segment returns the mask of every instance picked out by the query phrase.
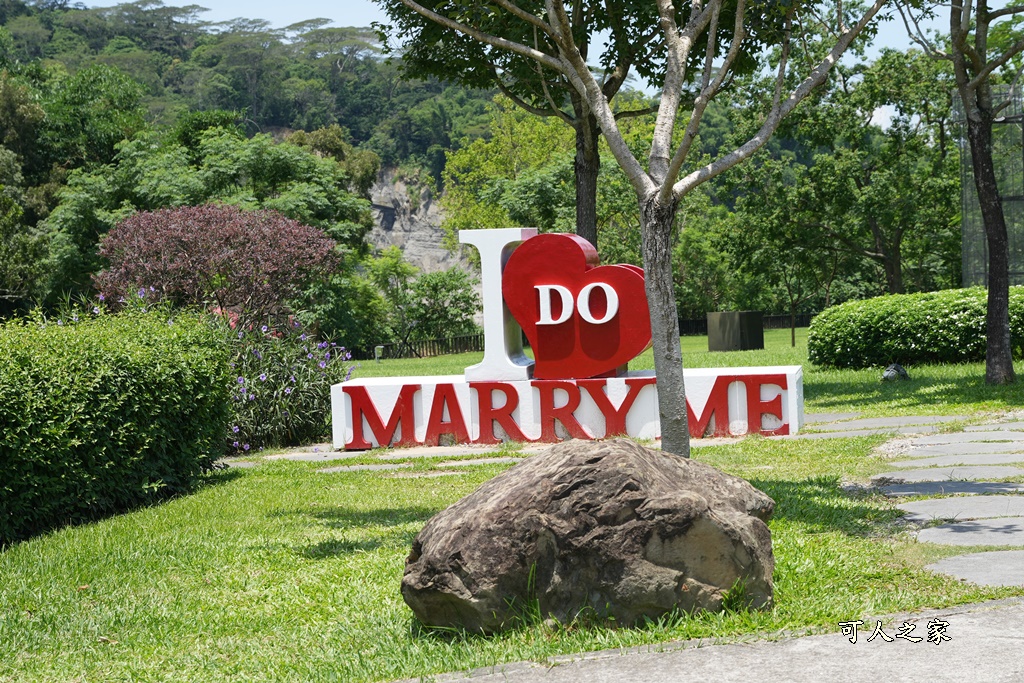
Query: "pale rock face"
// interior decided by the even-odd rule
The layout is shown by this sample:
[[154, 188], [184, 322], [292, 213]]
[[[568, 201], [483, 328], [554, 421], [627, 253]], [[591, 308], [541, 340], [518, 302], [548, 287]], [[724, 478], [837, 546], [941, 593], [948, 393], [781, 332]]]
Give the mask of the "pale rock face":
[[471, 267], [467, 259], [451, 252], [442, 245], [443, 233], [440, 226], [444, 216], [431, 188], [410, 184], [406, 180], [398, 179], [394, 169], [383, 169], [371, 190], [371, 196], [376, 224], [367, 239], [374, 248], [381, 249], [394, 245], [399, 247], [407, 260], [423, 272], [432, 272], [444, 270], [456, 265], [467, 268]]
[[404, 599], [423, 624], [489, 633], [514, 625], [524, 609], [565, 623], [580, 615], [592, 614], [624, 626], [656, 618], [670, 611], [721, 610], [728, 591], [742, 591], [738, 601], [756, 608], [772, 607], [774, 557], [767, 523], [774, 509], [773, 500], [741, 479], [701, 463], [618, 439], [603, 442], [571, 441], [560, 443], [503, 473], [428, 521], [413, 542], [401, 586]]

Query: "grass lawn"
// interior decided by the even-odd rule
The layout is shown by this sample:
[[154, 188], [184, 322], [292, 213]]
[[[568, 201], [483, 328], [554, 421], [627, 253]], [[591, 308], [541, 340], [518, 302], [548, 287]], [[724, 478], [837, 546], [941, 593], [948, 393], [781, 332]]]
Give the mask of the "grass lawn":
[[[268, 460], [253, 468], [215, 472], [197, 493], [167, 503], [33, 539], [0, 552], [0, 681], [375, 681], [460, 670], [557, 654], [691, 638], [772, 637], [784, 632], [838, 631], [838, 621], [1023, 594], [1024, 589], [980, 588], [921, 569], [936, 558], [971, 550], [916, 544], [903, 532], [890, 502], [879, 497], [843, 493], [840, 481], [865, 478], [885, 466], [871, 454], [884, 436], [810, 441], [773, 441], [754, 436], [733, 445], [695, 449], [695, 457], [745, 478], [774, 498], [778, 506], [770, 526], [776, 558], [774, 610], [671, 617], [635, 630], [576, 623], [553, 631], [534, 623], [492, 638], [420, 630], [397, 590], [411, 540], [428, 518], [505, 468], [501, 465], [465, 469], [452, 476], [424, 479], [397, 478], [385, 472], [317, 473], [318, 464]], [[822, 371], [807, 367], [805, 345], [789, 350], [782, 334], [768, 333], [769, 350], [726, 354], [702, 353], [700, 338], [685, 338], [687, 365], [804, 364], [808, 410], [858, 410], [868, 414], [963, 412], [968, 414], [1020, 405], [1020, 389], [985, 388], [980, 366], [911, 368], [913, 382], [881, 385], [878, 372]], [[473, 355], [435, 359], [362, 364], [358, 374], [459, 374]], [[417, 463], [417, 469], [432, 469], [441, 457]]]
[[[909, 366], [910, 381], [884, 383], [880, 381], [882, 369], [850, 370], [831, 370], [810, 365], [807, 358], [807, 327], [796, 330], [796, 347], [791, 347], [790, 330], [765, 330], [765, 350], [730, 352], [707, 352], [707, 336], [681, 337], [684, 366], [689, 368], [779, 365], [802, 365], [806, 412], [862, 412], [865, 417], [900, 415], [949, 414], [969, 414], [1018, 409], [1024, 405], [1024, 382], [1002, 387], [990, 387], [984, 383], [984, 363], [953, 365]], [[353, 377], [461, 374], [466, 366], [479, 362], [482, 353], [468, 353], [434, 358], [359, 362]], [[653, 354], [649, 350], [630, 363], [630, 369], [653, 369]], [[1024, 363], [1015, 363], [1018, 374], [1024, 373]]]

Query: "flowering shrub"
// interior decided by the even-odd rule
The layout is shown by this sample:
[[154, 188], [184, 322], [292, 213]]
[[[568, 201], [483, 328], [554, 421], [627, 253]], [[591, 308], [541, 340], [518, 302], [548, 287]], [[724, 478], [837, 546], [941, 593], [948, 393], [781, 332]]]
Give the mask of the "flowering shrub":
[[323, 440], [328, 436], [330, 429], [330, 385], [347, 380], [353, 369], [344, 363], [351, 357], [347, 351], [333, 342], [316, 338], [300, 329], [296, 322], [277, 328], [264, 325], [252, 330], [233, 328], [223, 324], [231, 350], [230, 370], [232, 374], [231, 389], [232, 420], [228, 434], [228, 450], [237, 455], [268, 446], [291, 446]]
[[[825, 366], [858, 368], [887, 365], [894, 362], [906, 365], [922, 363], [959, 363], [981, 361], [985, 358], [987, 293], [983, 287], [917, 294], [884, 296], [866, 300], [848, 302], [828, 309], [813, 319], [808, 336], [809, 359], [812, 363]], [[1015, 355], [1019, 356], [1024, 337], [1024, 287], [1012, 287], [1010, 291], [1010, 326]]]
[[281, 310], [287, 301], [298, 298], [310, 282], [326, 276], [337, 263], [335, 243], [319, 229], [301, 224], [275, 211], [247, 211], [234, 206], [208, 205], [137, 213], [126, 219], [103, 238], [99, 252], [111, 265], [94, 277], [95, 286], [111, 301], [129, 297], [142, 286], [155, 286], [157, 298], [167, 299], [178, 305], [212, 305], [224, 310], [234, 310], [248, 321], [267, 319], [267, 315]]
[[202, 316], [137, 305], [122, 315], [107, 315], [99, 302], [89, 308], [65, 311], [48, 320], [39, 314], [0, 325], [0, 546], [65, 523], [87, 520], [188, 491], [223, 452], [223, 431], [228, 421], [230, 404], [227, 350], [220, 335]]

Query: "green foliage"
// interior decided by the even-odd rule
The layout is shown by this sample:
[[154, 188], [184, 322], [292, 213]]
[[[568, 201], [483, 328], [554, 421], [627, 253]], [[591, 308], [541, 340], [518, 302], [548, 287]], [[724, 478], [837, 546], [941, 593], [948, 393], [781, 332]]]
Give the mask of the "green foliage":
[[350, 251], [360, 253], [365, 249], [364, 237], [373, 224], [368, 201], [350, 193], [350, 175], [334, 157], [323, 157], [289, 143], [275, 144], [268, 134], [246, 139], [233, 130], [219, 127], [198, 131], [198, 145], [194, 151], [172, 139], [163, 140], [154, 132], [144, 132], [121, 144], [113, 164], [73, 173], [58, 205], [45, 223], [53, 238], [51, 280], [48, 288], [51, 301], [63, 291], [88, 292], [90, 275], [98, 271], [101, 264], [95, 249], [100, 237], [134, 212], [219, 202], [250, 209], [274, 209], [291, 219], [316, 227]]
[[189, 491], [223, 449], [223, 436], [229, 413], [227, 351], [219, 335], [201, 318], [181, 313], [170, 317], [166, 310], [136, 311], [112, 317], [97, 307], [94, 313], [69, 311], [66, 318], [46, 319], [40, 314], [0, 326], [0, 422], [4, 427], [0, 434], [0, 545], [58, 526], [91, 519]]
[[[894, 362], [906, 365], [934, 363], [966, 363], [984, 359], [986, 350], [986, 291], [983, 287], [916, 294], [887, 296], [848, 302], [828, 309], [812, 320], [808, 340], [809, 360], [818, 365], [845, 368], [884, 366]], [[1010, 291], [1010, 327], [1014, 347], [1019, 355], [1024, 336], [1024, 288], [1016, 287]]]
[[40, 274], [41, 256], [46, 248], [42, 238], [21, 222], [21, 210], [13, 200], [2, 194], [3, 186], [0, 184], [0, 319], [13, 311], [17, 304], [26, 300]]
[[297, 321], [277, 327], [263, 326], [256, 330], [244, 330], [224, 325], [227, 343], [231, 351], [231, 371], [233, 375], [231, 427], [227, 435], [229, 452], [239, 455], [273, 446], [292, 446], [326, 440], [330, 431], [330, 386], [348, 379], [353, 369], [343, 363], [349, 358], [348, 352], [333, 341], [319, 339], [302, 331]]

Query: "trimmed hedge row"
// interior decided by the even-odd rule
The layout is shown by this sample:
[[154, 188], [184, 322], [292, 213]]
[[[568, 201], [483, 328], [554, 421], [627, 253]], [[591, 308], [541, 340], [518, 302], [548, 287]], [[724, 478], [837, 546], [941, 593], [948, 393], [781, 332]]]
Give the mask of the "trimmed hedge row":
[[222, 336], [196, 316], [181, 315], [169, 320], [166, 313], [152, 312], [118, 315], [101, 315], [70, 324], [34, 320], [10, 322], [0, 327], [0, 546], [61, 525], [92, 519], [188, 491], [224, 450], [224, 436], [229, 416], [229, 385], [227, 351]]
[[[849, 302], [829, 308], [813, 319], [808, 334], [809, 360], [816, 365], [847, 368], [861, 368], [899, 363], [903, 365], [976, 362], [985, 359], [987, 294], [986, 288], [974, 288], [905, 295], [893, 295]], [[1016, 357], [1024, 340], [1024, 287], [1011, 287], [1010, 292], [1010, 327]]]

